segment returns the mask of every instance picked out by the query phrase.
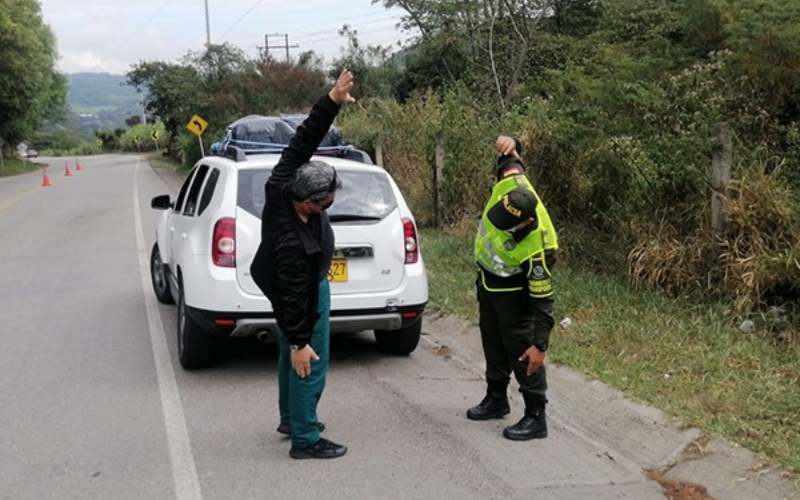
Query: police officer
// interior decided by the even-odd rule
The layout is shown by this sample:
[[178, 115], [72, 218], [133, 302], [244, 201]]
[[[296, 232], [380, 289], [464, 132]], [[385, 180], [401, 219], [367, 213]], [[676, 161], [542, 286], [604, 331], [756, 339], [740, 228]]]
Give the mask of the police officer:
[[544, 362], [553, 325], [553, 286], [550, 272], [558, 246], [556, 233], [548, 213], [527, 177], [520, 157], [521, 145], [516, 139], [500, 135], [494, 144], [498, 155], [495, 185], [480, 222], [475, 242], [475, 256], [478, 268], [477, 279], [481, 336], [486, 365], [487, 394], [481, 402], [467, 411], [467, 418], [474, 420], [485, 420], [504, 417], [511, 412], [506, 391], [513, 371], [525, 403], [525, 415], [515, 424], [505, 428], [502, 435], [511, 440], [529, 440], [548, 436], [545, 412], [547, 383]]

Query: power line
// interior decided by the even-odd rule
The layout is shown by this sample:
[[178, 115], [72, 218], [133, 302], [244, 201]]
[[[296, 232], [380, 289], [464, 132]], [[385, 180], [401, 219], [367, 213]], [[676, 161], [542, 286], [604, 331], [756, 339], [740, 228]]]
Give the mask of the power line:
[[[353, 16], [344, 18], [336, 19], [313, 25], [303, 27], [295, 28], [289, 28], [287, 29], [293, 32], [300, 32], [332, 24], [351, 21], [355, 19], [358, 19], [366, 17], [371, 17], [376, 15], [383, 14], [383, 12], [379, 12], [370, 14], [358, 16]], [[378, 20], [374, 21], [370, 21], [362, 24], [369, 24], [373, 22], [377, 22], [383, 20], [393, 19], [397, 19], [401, 16], [400, 15], [394, 15]]]
[[[385, 11], [380, 11], [372, 13], [336, 19], [310, 25], [295, 27], [281, 27], [282, 31], [294, 33], [310, 30], [317, 30], [321, 27], [350, 21], [357, 19], [361, 19], [385, 14]], [[221, 42], [223, 38], [251, 12], [262, 1], [260, 1], [255, 5], [221, 36], [217, 39], [217, 43]], [[392, 19], [399, 19], [400, 14], [396, 14], [373, 22], [377, 22]], [[301, 34], [299, 37], [304, 37], [315, 36], [319, 34], [314, 32], [305, 35]], [[370, 21], [361, 25], [370, 24], [374, 21]]]
[[[376, 42], [367, 42], [368, 44], [373, 46], [385, 44], [387, 41], [392, 43], [386, 48], [391, 48], [395, 46], [395, 42], [405, 42], [414, 39], [416, 35], [410, 35], [406, 36], [402, 35], [397, 35], [387, 38], [382, 39]], [[249, 44], [247, 48], [248, 52], [251, 51], [256, 52], [261, 58], [263, 55], [264, 47], [260, 45], [256, 44]], [[281, 48], [283, 47], [279, 47], [271, 46], [270, 49]]]
[[[286, 51], [286, 63], [290, 62], [290, 58], [289, 49], [299, 47], [297, 44], [290, 46], [289, 41], [288, 34], [277, 34], [269, 34], [265, 35], [265, 44], [264, 51], [265, 61], [269, 56], [270, 50], [276, 48], [284, 48]], [[272, 46], [270, 45], [269, 40], [270, 37], [284, 37], [284, 45]]]
[[217, 39], [217, 44], [232, 30], [244, 19], [259, 5], [263, 2], [263, 0], [259, 0], [243, 15], [226, 31], [219, 37]]
[[113, 56], [118, 49], [129, 41], [149, 24], [167, 5], [174, 0], [166, 0], [144, 23], [133, 31], [129, 36], [114, 46], [109, 53], [108, 56], [109, 57]]
[[[398, 16], [393, 16], [385, 18], [362, 23], [358, 26], [351, 25], [347, 23], [350, 27], [357, 30], [360, 27], [385, 21], [398, 18]], [[310, 37], [319, 36], [321, 33], [312, 33], [314, 34], [296, 36], [295, 39], [301, 39]], [[337, 30], [340, 28], [336, 28]], [[325, 30], [328, 31], [330, 30]]]
[[377, 45], [381, 45], [389, 41], [393, 43], [390, 45], [394, 45], [394, 42], [401, 41], [406, 41], [410, 40], [416, 36], [414, 35], [404, 36], [400, 35], [402, 36], [396, 36], [375, 42], [368, 42], [371, 44]]
[[[304, 41], [309, 44], [335, 40], [342, 38], [340, 34], [336, 36], [327, 36], [323, 38], [318, 38]], [[384, 28], [363, 32], [357, 32], [356, 35], [360, 37], [360, 36], [378, 33], [384, 32], [388, 31]]]
[[[317, 45], [326, 41], [337, 40], [343, 38], [338, 33], [339, 27], [335, 28], [337, 34], [333, 34], [334, 28], [320, 31], [320, 27], [341, 23], [348, 24], [359, 36], [392, 31], [396, 32], [395, 28], [384, 27], [379, 29], [362, 32], [357, 31], [364, 26], [392, 20], [400, 19], [401, 13], [385, 16], [387, 10], [382, 11], [336, 19], [314, 24], [285, 28], [285, 33], [294, 33], [298, 31], [312, 31], [311, 33], [294, 36], [295, 40], [305, 40], [304, 45]], [[261, 4], [264, 0], [259, 0], [218, 38], [215, 43], [220, 43], [226, 36]], [[284, 48], [298, 48], [296, 44], [290, 47], [270, 45], [269, 41], [265, 39], [265, 46], [248, 44], [249, 48], [253, 49], [260, 53], [269, 47], [269, 49]], [[355, 20], [373, 17], [382, 15], [386, 17], [361, 23], [356, 26], [350, 23]], [[397, 34], [380, 42], [402, 40], [412, 38]], [[286, 37], [285, 45], [288, 45], [288, 34], [282, 36]], [[267, 36], [280, 36], [276, 34]]]

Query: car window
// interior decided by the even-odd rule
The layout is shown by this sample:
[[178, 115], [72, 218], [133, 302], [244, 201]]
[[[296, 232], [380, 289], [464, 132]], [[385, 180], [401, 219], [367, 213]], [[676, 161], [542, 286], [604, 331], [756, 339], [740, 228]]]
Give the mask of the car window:
[[337, 193], [334, 204], [328, 211], [331, 220], [343, 220], [359, 218], [370, 218], [383, 219], [397, 207], [397, 201], [385, 171], [376, 169], [375, 171], [366, 172], [344, 171], [339, 173], [342, 181], [342, 189]]
[[198, 168], [197, 172], [189, 190], [185, 207], [183, 213], [183, 215], [193, 216], [194, 215], [202, 185], [209, 168], [206, 164], [201, 164]]
[[202, 214], [211, 202], [218, 179], [220, 174], [219, 170], [215, 168], [210, 173], [201, 197], [199, 206], [198, 215]]
[[237, 203], [239, 207], [259, 218], [261, 217], [266, 200], [265, 185], [271, 174], [272, 169], [265, 169], [263, 170], [243, 170], [239, 171], [238, 180], [238, 188]]
[[174, 211], [179, 214], [181, 211], [186, 194], [191, 183], [197, 170], [196, 166], [188, 175], [179, 192], [179, 194], [174, 206]]
[[[381, 220], [396, 208], [397, 202], [385, 171], [377, 169], [373, 171], [338, 171], [342, 181], [342, 189], [337, 192], [335, 202], [328, 211], [331, 220]], [[262, 170], [243, 170], [239, 171], [238, 194], [238, 206], [257, 217], [261, 217], [266, 200], [264, 187], [271, 173], [271, 168]]]

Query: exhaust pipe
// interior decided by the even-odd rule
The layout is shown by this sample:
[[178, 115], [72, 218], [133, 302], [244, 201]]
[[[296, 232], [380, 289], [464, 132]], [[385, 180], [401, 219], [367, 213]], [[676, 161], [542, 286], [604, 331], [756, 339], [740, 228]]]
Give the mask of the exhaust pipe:
[[273, 339], [273, 337], [272, 333], [268, 330], [262, 330], [258, 332], [257, 332], [256, 336], [257, 340], [265, 344], [271, 343]]

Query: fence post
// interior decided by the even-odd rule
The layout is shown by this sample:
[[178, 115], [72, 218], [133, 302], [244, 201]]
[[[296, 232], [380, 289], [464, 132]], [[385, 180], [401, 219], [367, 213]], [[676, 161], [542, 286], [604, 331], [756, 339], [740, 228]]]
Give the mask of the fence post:
[[441, 226], [442, 222], [442, 192], [444, 157], [444, 141], [443, 134], [440, 130], [436, 135], [435, 159], [434, 182], [434, 187], [435, 191], [434, 196], [435, 207], [434, 222], [437, 227]]
[[381, 143], [379, 142], [375, 144], [375, 158], [377, 165], [383, 168], [384, 166], [383, 148]]
[[712, 189], [711, 208], [711, 228], [716, 235], [720, 235], [724, 232], [725, 217], [722, 211], [724, 200], [731, 177], [732, 159], [733, 154], [731, 133], [728, 123], [722, 122], [716, 124], [713, 129], [714, 137], [714, 147], [712, 161], [712, 176], [711, 185]]

